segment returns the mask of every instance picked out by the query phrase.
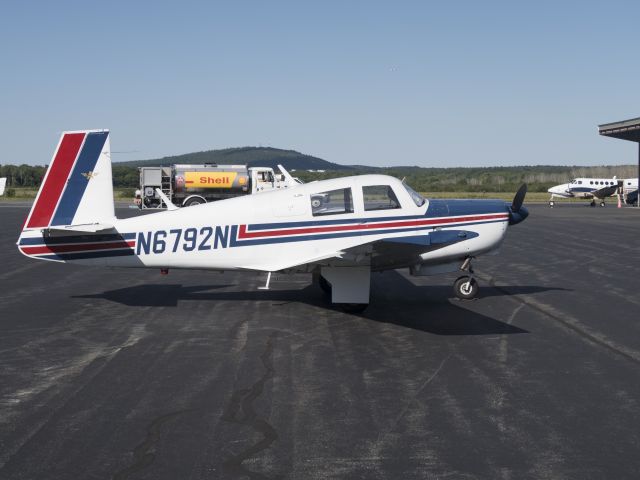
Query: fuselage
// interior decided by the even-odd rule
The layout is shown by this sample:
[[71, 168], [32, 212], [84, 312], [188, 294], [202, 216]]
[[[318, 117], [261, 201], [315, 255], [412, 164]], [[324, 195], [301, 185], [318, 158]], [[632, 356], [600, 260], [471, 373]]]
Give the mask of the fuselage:
[[[498, 247], [504, 237], [509, 220], [509, 207], [500, 200], [427, 200], [421, 204], [404, 184], [395, 178], [381, 175], [366, 175], [308, 183], [291, 189], [234, 198], [186, 208], [113, 221], [113, 229], [93, 234], [70, 233], [49, 235], [41, 230], [25, 230], [19, 241], [19, 248], [25, 255], [48, 260], [120, 267], [193, 268], [219, 270], [306, 271], [317, 265], [341, 261], [341, 252], [382, 240], [424, 238], [424, 248], [418, 252], [420, 263], [440, 263], [454, 261], [488, 252]], [[386, 258], [371, 258], [371, 269], [376, 270], [406, 266], [415, 260], [415, 245], [411, 255], [392, 255]], [[384, 191], [390, 189], [391, 202], [381, 194], [377, 197], [364, 192]], [[456, 232], [450, 239], [445, 232]]]
[[618, 180], [615, 178], [577, 178], [568, 183], [557, 185], [549, 189], [548, 192], [555, 196], [566, 198], [592, 198], [596, 192], [607, 187], [611, 187], [618, 184]]

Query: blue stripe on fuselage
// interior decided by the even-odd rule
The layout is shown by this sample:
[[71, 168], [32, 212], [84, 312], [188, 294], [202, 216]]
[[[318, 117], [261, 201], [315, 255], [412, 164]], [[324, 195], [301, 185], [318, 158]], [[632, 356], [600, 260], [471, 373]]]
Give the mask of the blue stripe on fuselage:
[[[338, 238], [344, 238], [360, 236], [375, 235], [391, 233], [402, 233], [426, 230], [433, 230], [438, 225], [419, 226], [404, 228], [369, 230], [362, 230], [346, 232], [329, 233], [305, 235], [295, 235], [283, 237], [278, 237], [254, 239], [237, 239], [238, 225], [233, 225], [231, 231], [231, 237], [229, 247], [251, 246], [269, 244], [297, 242]], [[509, 221], [505, 218], [503, 219], [490, 219], [492, 220], [455, 224], [457, 223], [448, 224], [442, 228], [463, 227], [482, 224], [504, 222]]]

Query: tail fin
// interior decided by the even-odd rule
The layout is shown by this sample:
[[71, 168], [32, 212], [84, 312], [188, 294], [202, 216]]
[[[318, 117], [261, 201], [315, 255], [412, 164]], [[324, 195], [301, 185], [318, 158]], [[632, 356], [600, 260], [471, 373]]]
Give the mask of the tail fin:
[[77, 225], [81, 230], [82, 226], [112, 223], [115, 218], [110, 153], [109, 130], [87, 130], [83, 131], [64, 132], [61, 137], [23, 230], [64, 229], [72, 229]]

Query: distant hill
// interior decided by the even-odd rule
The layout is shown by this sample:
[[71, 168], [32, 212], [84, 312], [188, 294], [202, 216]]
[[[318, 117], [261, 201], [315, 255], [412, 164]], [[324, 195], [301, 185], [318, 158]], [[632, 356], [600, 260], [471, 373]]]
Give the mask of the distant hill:
[[181, 164], [202, 164], [206, 163], [229, 164], [245, 164], [249, 166], [259, 166], [276, 168], [279, 163], [289, 170], [349, 170], [353, 167], [336, 164], [313, 156], [303, 154], [293, 150], [285, 150], [268, 147], [242, 147], [198, 152], [146, 160], [119, 162], [115, 165], [136, 167]]

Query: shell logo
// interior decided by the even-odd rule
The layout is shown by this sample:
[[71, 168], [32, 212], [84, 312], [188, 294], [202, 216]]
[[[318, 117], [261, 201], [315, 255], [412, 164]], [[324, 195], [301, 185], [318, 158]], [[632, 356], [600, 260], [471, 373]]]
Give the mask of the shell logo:
[[185, 172], [184, 175], [186, 188], [195, 188], [199, 189], [204, 188], [231, 188], [237, 175], [237, 172]]

